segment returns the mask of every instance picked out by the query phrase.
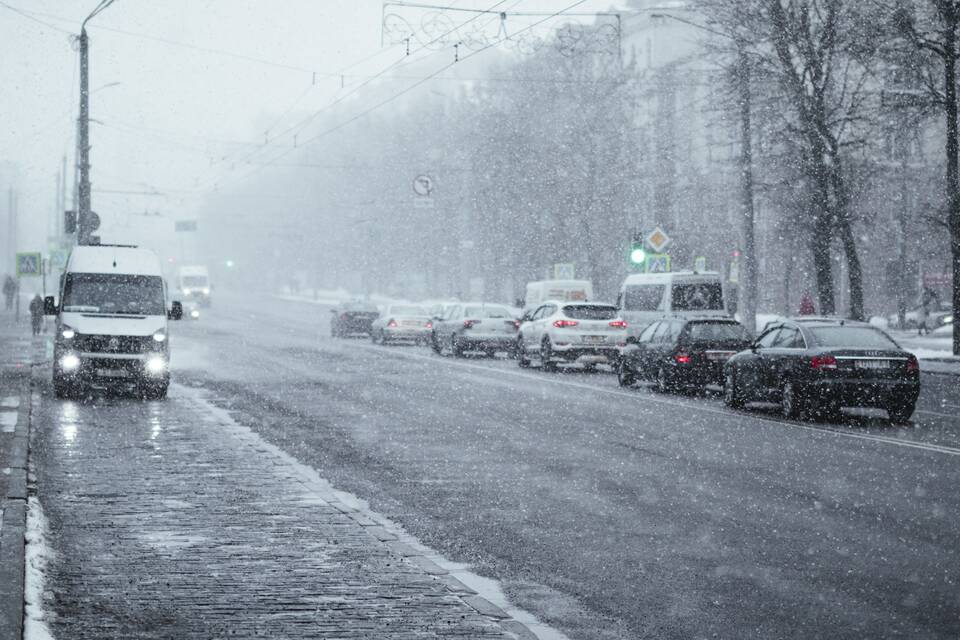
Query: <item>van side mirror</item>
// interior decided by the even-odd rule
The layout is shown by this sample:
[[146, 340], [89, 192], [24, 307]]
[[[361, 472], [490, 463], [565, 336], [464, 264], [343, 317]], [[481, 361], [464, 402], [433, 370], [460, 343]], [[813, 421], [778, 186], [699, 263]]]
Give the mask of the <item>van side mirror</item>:
[[183, 316], [183, 309], [182, 305], [180, 301], [172, 301], [171, 309], [167, 317], [172, 320], [181, 320]]
[[58, 312], [54, 296], [46, 296], [44, 299], [44, 315], [49, 316], [54, 316], [58, 315]]

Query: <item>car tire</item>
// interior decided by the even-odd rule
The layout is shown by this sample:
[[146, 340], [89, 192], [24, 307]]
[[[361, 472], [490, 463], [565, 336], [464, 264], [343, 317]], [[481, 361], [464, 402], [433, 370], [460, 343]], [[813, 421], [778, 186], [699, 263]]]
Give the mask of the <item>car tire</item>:
[[436, 335], [432, 335], [430, 341], [430, 345], [433, 351], [438, 355], [442, 354], [442, 349], [440, 344], [437, 339]]
[[817, 409], [811, 409], [809, 413], [813, 417], [819, 422], [839, 422], [842, 418], [841, 406], [837, 401], [831, 400], [825, 400], [818, 404]]
[[908, 424], [915, 410], [916, 402], [910, 402], [908, 403], [888, 406], [887, 409], [888, 416], [891, 422], [899, 425]]
[[496, 349], [488, 349], [484, 352], [487, 357], [492, 359], [496, 357], [496, 353], [497, 353]]
[[617, 367], [618, 383], [620, 387], [630, 387], [634, 386], [637, 380], [635, 373], [631, 370], [624, 360], [621, 360], [619, 366]]
[[805, 414], [803, 403], [800, 393], [795, 384], [791, 382], [785, 382], [781, 390], [781, 412], [784, 418], [791, 419], [797, 419]]
[[457, 341], [456, 334], [451, 334], [450, 343], [451, 355], [455, 358], [462, 358], [464, 355], [464, 351], [462, 345]]
[[518, 337], [514, 351], [516, 359], [520, 368], [528, 368], [531, 364], [526, 352], [522, 337]]
[[389, 340], [386, 336], [385, 332], [381, 331], [380, 333], [379, 342], [380, 345], [384, 346], [388, 345]]
[[666, 394], [675, 392], [675, 386], [671, 380], [665, 366], [661, 364], [658, 368], [655, 380], [655, 387], [658, 392]]
[[745, 400], [741, 391], [737, 385], [734, 372], [728, 372], [724, 378], [724, 402], [727, 407], [734, 409], [741, 409], [745, 404]]
[[545, 338], [542, 343], [540, 352], [541, 364], [541, 369], [546, 372], [553, 372], [557, 371], [557, 363], [553, 360], [551, 343], [549, 338]]

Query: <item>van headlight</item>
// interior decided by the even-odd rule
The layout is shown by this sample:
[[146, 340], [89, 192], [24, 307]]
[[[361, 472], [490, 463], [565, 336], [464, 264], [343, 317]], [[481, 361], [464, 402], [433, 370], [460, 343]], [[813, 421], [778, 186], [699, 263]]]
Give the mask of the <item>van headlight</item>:
[[67, 353], [62, 356], [60, 363], [61, 369], [65, 372], [69, 372], [76, 371], [80, 365], [80, 359], [75, 353]]
[[203, 288], [202, 293], [205, 295], [209, 295], [210, 293], [210, 289], [208, 288]]
[[154, 333], [152, 337], [155, 342], [160, 343], [164, 342], [167, 337], [164, 331], [161, 330]]
[[194, 319], [198, 319], [200, 316], [199, 310], [195, 309], [191, 309], [190, 313], [190, 317]]
[[148, 357], [145, 363], [145, 368], [148, 374], [155, 375], [159, 375], [165, 372], [167, 368], [167, 362], [162, 356], [156, 355]]
[[76, 334], [75, 330], [67, 325], [63, 325], [61, 328], [61, 337], [66, 340], [70, 340], [74, 338]]

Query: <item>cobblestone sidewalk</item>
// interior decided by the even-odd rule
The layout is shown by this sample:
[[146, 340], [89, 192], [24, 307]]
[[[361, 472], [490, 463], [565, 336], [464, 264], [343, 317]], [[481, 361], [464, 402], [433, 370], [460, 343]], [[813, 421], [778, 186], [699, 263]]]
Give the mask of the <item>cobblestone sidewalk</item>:
[[98, 398], [89, 403], [53, 400], [46, 392], [34, 426], [32, 464], [38, 472], [37, 492], [48, 522], [48, 538], [53, 554], [46, 573], [46, 621], [55, 638], [77, 640], [88, 638], [534, 638], [531, 632], [462, 584], [364, 512], [343, 503], [342, 497], [314, 474], [212, 408], [195, 391], [175, 386], [168, 402], [145, 402], [124, 398]]

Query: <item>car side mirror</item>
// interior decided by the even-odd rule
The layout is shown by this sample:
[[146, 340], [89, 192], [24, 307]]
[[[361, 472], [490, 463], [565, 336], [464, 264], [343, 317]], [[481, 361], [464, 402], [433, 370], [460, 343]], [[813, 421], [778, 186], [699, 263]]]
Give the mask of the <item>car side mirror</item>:
[[183, 309], [182, 305], [180, 301], [172, 301], [171, 309], [167, 317], [172, 320], [181, 320], [183, 316]]
[[46, 296], [44, 299], [44, 315], [49, 316], [54, 316], [58, 315], [58, 312], [54, 296]]

